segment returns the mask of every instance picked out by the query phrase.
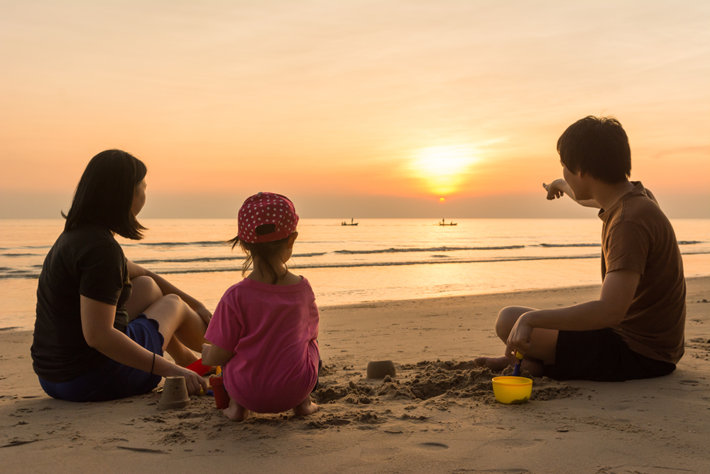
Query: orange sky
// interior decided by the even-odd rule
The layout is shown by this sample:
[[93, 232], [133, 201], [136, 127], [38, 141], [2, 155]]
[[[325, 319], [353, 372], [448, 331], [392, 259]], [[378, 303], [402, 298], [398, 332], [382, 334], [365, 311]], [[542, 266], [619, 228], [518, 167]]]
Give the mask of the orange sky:
[[[305, 217], [524, 216], [589, 215], [567, 204], [545, 202], [540, 183], [561, 173], [554, 144], [567, 125], [588, 114], [617, 116], [625, 127], [632, 143], [633, 178], [640, 179], [655, 192], [671, 216], [710, 216], [710, 3], [703, 1], [510, 2], [469, 0], [196, 2], [171, 0], [111, 2], [77, 1], [0, 2], [0, 161], [0, 217], [49, 217], [66, 208], [86, 161], [102, 149], [119, 147], [143, 159], [149, 167], [147, 217], [231, 217], [247, 194], [267, 189], [290, 195]], [[450, 165], [449, 173], [436, 173]]]

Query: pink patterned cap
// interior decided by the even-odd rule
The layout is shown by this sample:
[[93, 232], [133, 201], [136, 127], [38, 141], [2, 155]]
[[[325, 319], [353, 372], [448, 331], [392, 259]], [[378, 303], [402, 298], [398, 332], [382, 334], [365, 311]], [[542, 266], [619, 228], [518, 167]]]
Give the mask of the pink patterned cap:
[[247, 243], [257, 243], [277, 241], [285, 238], [295, 232], [299, 217], [296, 213], [293, 203], [285, 196], [278, 194], [266, 192], [260, 192], [246, 199], [238, 212], [238, 239]]

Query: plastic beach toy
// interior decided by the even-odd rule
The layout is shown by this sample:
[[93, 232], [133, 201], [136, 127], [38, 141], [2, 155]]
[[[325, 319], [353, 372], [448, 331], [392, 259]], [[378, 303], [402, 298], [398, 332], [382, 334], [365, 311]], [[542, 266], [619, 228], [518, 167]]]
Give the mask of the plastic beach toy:
[[228, 394], [225, 389], [223, 385], [223, 380], [222, 376], [210, 376], [209, 380], [213, 393], [215, 401], [216, 408], [220, 409], [224, 409], [228, 407], [230, 399]]
[[493, 390], [495, 398], [498, 402], [505, 404], [517, 404], [527, 402], [531, 396], [532, 388], [532, 379], [526, 377], [512, 376], [499, 376], [492, 379]]
[[212, 368], [211, 366], [207, 366], [202, 363], [202, 359], [200, 358], [195, 361], [186, 367], [187, 369], [191, 370], [201, 376], [203, 376], [209, 372]]
[[513, 372], [513, 376], [520, 376], [521, 364], [523, 358], [523, 354], [518, 351], [517, 350], [515, 355], [517, 360], [514, 366]]
[[224, 389], [221, 367], [217, 365], [215, 375], [209, 376], [209, 384], [211, 388], [212, 393], [214, 397], [216, 406], [219, 409], [224, 409], [228, 407], [230, 402], [229, 396], [225, 388]]

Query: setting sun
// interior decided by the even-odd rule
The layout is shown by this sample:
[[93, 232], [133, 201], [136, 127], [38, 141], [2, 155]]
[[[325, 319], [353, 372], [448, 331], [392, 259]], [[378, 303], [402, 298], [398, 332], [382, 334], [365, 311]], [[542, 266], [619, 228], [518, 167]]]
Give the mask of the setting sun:
[[474, 154], [474, 148], [466, 145], [453, 145], [451, 146], [440, 146], [424, 148], [418, 152], [410, 164], [414, 175], [425, 183], [427, 190], [432, 193], [440, 196], [440, 202], [444, 202], [445, 196], [458, 191], [471, 167], [477, 160]]

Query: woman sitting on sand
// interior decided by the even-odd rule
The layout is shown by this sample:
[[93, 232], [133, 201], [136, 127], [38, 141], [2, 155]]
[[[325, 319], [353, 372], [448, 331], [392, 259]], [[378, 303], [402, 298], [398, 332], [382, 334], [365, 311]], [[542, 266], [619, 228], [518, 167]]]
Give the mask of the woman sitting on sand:
[[[163, 376], [184, 376], [191, 394], [206, 386], [202, 377], [184, 367], [197, 359], [190, 349], [200, 351], [211, 314], [201, 303], [173, 286], [169, 282], [126, 259], [114, 235], [136, 240], [141, 239], [144, 228], [136, 219], [145, 202], [145, 165], [130, 154], [119, 150], [107, 150], [93, 157], [82, 175], [66, 220], [64, 230], [48, 253], [39, 277], [34, 337], [31, 351], [34, 369], [45, 392], [52, 397], [72, 401], [95, 401], [115, 399], [148, 392], [158, 384]], [[166, 349], [177, 363], [173, 363], [161, 357]]]
[[224, 411], [225, 415], [236, 421], [243, 420], [249, 412], [276, 413], [292, 409], [296, 415], [307, 415], [316, 411], [319, 407], [310, 401], [310, 394], [318, 380], [319, 350], [317, 342], [319, 315], [313, 291], [307, 280], [288, 271], [286, 263], [291, 256], [297, 233], [298, 216], [291, 201], [284, 196], [271, 193], [258, 193], [245, 201], [238, 213], [238, 236], [232, 240], [233, 246], [239, 244], [247, 255], [243, 273], [247, 271], [253, 262], [254, 268], [247, 277], [227, 290], [217, 307], [205, 337], [213, 344], [206, 344], [202, 352], [203, 362], [209, 365], [224, 365], [224, 385], [230, 397], [230, 404]]

